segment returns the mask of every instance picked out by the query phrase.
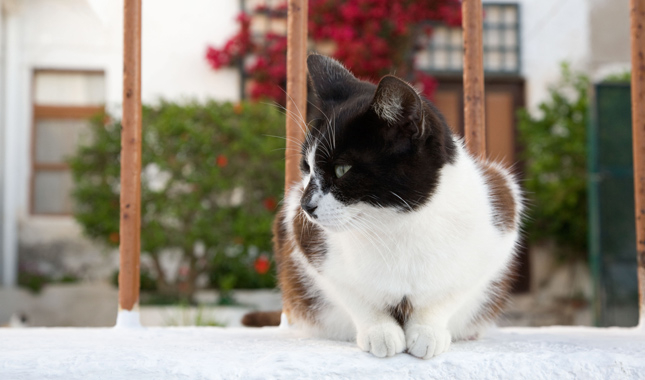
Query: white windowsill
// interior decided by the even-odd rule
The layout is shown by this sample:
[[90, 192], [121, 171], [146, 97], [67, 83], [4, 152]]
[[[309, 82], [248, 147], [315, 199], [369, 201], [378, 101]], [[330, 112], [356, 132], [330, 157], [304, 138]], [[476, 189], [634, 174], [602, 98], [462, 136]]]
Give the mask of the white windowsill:
[[194, 328], [84, 328], [66, 328], [0, 329], [0, 378], [86, 379], [91, 378], [114, 379], [206, 378], [210, 379], [285, 378], [343, 378], [388, 379], [405, 378], [550, 379], [573, 378], [588, 379], [641, 378], [645, 372], [645, 331], [641, 329], [600, 329], [580, 327], [505, 328], [492, 331], [480, 340], [454, 343], [448, 352], [428, 361], [401, 354], [389, 359], [379, 359], [361, 351], [354, 344], [301, 337], [296, 331], [274, 328], [255, 329], [198, 327]]

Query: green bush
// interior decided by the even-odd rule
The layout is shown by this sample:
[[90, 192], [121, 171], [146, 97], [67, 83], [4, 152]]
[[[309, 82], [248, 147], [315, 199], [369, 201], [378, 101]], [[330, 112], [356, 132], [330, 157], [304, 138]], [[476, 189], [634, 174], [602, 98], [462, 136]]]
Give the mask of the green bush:
[[554, 240], [559, 248], [560, 258], [564, 260], [586, 258], [587, 244], [587, 190], [586, 133], [589, 111], [589, 78], [583, 74], [573, 72], [567, 64], [562, 64], [562, 77], [556, 85], [549, 89], [550, 98], [539, 105], [539, 114], [534, 116], [524, 109], [519, 112], [519, 128], [521, 141], [524, 147], [523, 158], [525, 162], [525, 188], [527, 192], [528, 204], [527, 232], [532, 241]]
[[[271, 225], [277, 202], [282, 196], [284, 181], [284, 139], [270, 136], [284, 136], [284, 116], [274, 107], [252, 103], [233, 104], [217, 102], [178, 104], [163, 101], [155, 106], [143, 106], [141, 251], [152, 260], [157, 292], [191, 297], [196, 288], [198, 276], [206, 276], [214, 288], [274, 286], [275, 272], [257, 273], [254, 265], [259, 256], [273, 264], [271, 249]], [[106, 121], [103, 116], [93, 122], [91, 143], [79, 147], [76, 155], [69, 160], [75, 184], [73, 194], [76, 205], [74, 215], [87, 235], [113, 246], [119, 244], [120, 120]], [[181, 264], [173, 282], [161, 271], [160, 254], [165, 251], [180, 252]]]

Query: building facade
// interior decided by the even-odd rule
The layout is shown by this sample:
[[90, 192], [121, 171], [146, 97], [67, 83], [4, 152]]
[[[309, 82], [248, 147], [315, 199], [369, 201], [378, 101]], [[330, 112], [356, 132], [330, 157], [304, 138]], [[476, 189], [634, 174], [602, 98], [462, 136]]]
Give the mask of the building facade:
[[[0, 178], [2, 226], [0, 260], [0, 278], [5, 286], [16, 285], [19, 257], [39, 263], [41, 271], [81, 270], [91, 278], [107, 276], [114, 269], [115, 255], [107, 255], [82, 237], [81, 230], [70, 215], [69, 192], [71, 181], [64, 159], [82, 136], [85, 117], [98, 107], [106, 107], [110, 113], [119, 114], [122, 92], [123, 0], [0, 0]], [[534, 111], [548, 93], [548, 85], [559, 78], [561, 61], [569, 61], [574, 69], [585, 70], [595, 79], [629, 68], [629, 0], [501, 0], [484, 2], [488, 8], [486, 17], [490, 25], [484, 43], [490, 51], [487, 62], [489, 125], [493, 134], [489, 139], [509, 162], [515, 162], [514, 150], [515, 110], [524, 105]], [[240, 100], [241, 77], [237, 69], [211, 70], [204, 57], [206, 45], [221, 46], [236, 30], [235, 17], [242, 7], [240, 0], [194, 0], [186, 2], [155, 0], [143, 2], [142, 63], [143, 101], [195, 99]], [[461, 112], [459, 31], [443, 28], [429, 43], [434, 55], [418, 61], [440, 81], [436, 101], [458, 130]]]

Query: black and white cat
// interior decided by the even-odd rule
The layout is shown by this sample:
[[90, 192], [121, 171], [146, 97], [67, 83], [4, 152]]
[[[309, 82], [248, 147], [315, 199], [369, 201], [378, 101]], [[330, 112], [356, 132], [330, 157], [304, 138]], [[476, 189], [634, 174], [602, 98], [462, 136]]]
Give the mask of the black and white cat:
[[290, 324], [332, 339], [355, 340], [360, 348], [379, 357], [391, 356], [405, 351], [419, 358], [430, 358], [447, 350], [452, 341], [476, 336], [499, 312], [510, 285], [509, 274], [518, 242], [522, 198], [519, 186], [509, 172], [498, 165], [476, 159], [467, 152], [461, 140], [454, 136], [436, 108], [405, 82], [393, 76], [384, 76], [377, 86], [357, 79], [337, 61], [320, 55], [310, 55], [307, 62], [312, 91], [308, 133], [302, 147], [302, 182], [291, 187], [274, 227], [275, 251], [283, 297], [283, 312]]

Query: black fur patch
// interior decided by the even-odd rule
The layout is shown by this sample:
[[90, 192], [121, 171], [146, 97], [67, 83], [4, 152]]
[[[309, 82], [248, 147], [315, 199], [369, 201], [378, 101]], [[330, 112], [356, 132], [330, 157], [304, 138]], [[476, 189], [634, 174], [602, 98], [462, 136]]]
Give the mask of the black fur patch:
[[[385, 76], [378, 85], [359, 80], [336, 61], [321, 55], [310, 55], [308, 59], [310, 99], [314, 106], [308, 107], [309, 135], [303, 145], [303, 161], [310, 149], [316, 144], [316, 168], [322, 179], [320, 186], [323, 193], [332, 192], [335, 198], [346, 205], [363, 202], [379, 207], [393, 207], [403, 211], [413, 211], [427, 202], [435, 190], [438, 183], [440, 169], [455, 159], [456, 147], [450, 130], [441, 114], [428, 100], [418, 95], [412, 87], [395, 77]], [[335, 174], [336, 165], [351, 165], [351, 169], [339, 179]], [[302, 197], [308, 197], [314, 189], [307, 188]]]

